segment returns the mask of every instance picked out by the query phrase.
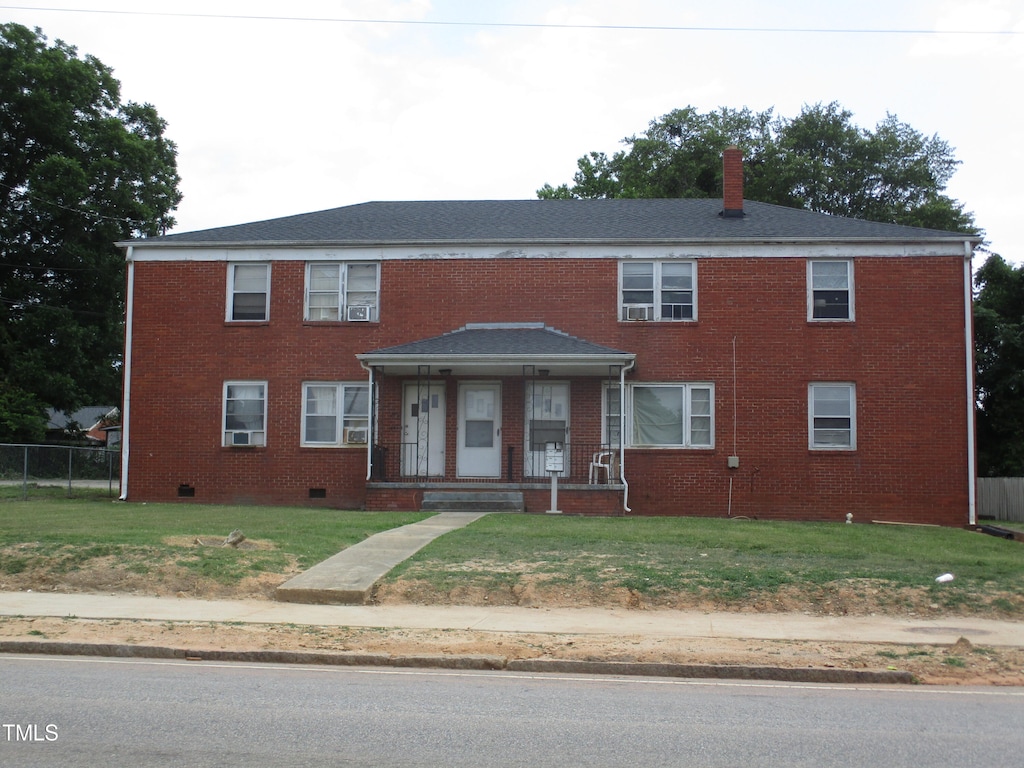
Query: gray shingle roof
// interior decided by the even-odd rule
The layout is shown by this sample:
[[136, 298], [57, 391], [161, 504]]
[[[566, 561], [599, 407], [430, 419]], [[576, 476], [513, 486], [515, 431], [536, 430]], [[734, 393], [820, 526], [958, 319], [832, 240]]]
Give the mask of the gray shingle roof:
[[366, 359], [376, 356], [402, 356], [419, 357], [442, 356], [471, 356], [486, 355], [498, 357], [514, 356], [533, 357], [543, 356], [596, 357], [633, 357], [631, 353], [613, 349], [569, 335], [538, 323], [508, 323], [504, 324], [470, 324], [457, 330], [438, 336], [378, 350], [359, 356]]
[[47, 429], [65, 429], [73, 422], [83, 429], [88, 429], [117, 408], [112, 405], [101, 405], [82, 408], [69, 414], [52, 408], [47, 409], [48, 419]]
[[722, 202], [716, 199], [611, 199], [607, 200], [542, 200], [371, 202], [257, 222], [125, 242], [121, 245], [180, 246], [304, 245], [317, 246], [426, 244], [624, 242], [787, 241], [794, 240], [919, 242], [929, 240], [954, 240], [977, 239], [962, 234], [846, 218], [745, 200], [743, 218], [720, 217]]

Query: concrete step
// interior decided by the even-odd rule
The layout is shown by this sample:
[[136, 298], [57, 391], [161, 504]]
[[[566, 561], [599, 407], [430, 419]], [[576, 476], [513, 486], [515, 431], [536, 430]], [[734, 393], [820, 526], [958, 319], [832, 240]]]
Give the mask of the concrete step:
[[479, 512], [525, 512], [525, 502], [522, 492], [486, 491], [425, 491], [420, 507], [421, 511], [456, 511]]

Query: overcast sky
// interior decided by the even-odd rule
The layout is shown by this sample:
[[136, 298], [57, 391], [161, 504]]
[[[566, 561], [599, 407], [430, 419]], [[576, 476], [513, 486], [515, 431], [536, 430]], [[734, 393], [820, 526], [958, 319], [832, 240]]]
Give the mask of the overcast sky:
[[36, 26], [104, 62], [122, 83], [122, 99], [153, 103], [169, 125], [167, 135], [176, 143], [184, 198], [177, 212], [177, 232], [241, 223], [374, 200], [529, 199], [542, 184], [570, 182], [577, 158], [591, 151], [615, 152], [623, 137], [643, 132], [652, 119], [689, 104], [704, 112], [725, 106], [796, 116], [803, 104], [836, 101], [854, 113], [854, 123], [871, 129], [890, 112], [926, 135], [936, 134], [950, 143], [962, 164], [947, 191], [973, 212], [994, 250], [1013, 262], [1024, 262], [1024, 104], [1019, 83], [1024, 75], [1024, 4], [1017, 0], [738, 0], [720, 3], [683, 0], [210, 0], [32, 0], [0, 5], [0, 20]]

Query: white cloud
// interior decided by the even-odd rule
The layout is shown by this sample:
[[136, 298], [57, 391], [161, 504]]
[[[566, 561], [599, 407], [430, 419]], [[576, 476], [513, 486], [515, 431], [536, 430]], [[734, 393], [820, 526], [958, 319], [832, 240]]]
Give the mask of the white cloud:
[[[155, 104], [177, 145], [185, 198], [178, 212], [179, 232], [380, 199], [528, 198], [544, 183], [570, 181], [578, 157], [592, 150], [614, 152], [624, 136], [644, 131], [649, 121], [679, 106], [767, 109], [792, 117], [804, 103], [839, 101], [866, 127], [892, 112], [925, 134], [938, 134], [954, 145], [963, 164], [949, 191], [973, 210], [997, 249], [1010, 259], [1024, 259], [1024, 224], [1018, 223], [1024, 199], [1018, 191], [1024, 160], [1013, 139], [1024, 115], [1012, 85], [1024, 67], [1024, 35], [876, 34], [735, 31], [735, 27], [770, 29], [1024, 30], [1024, 10], [1011, 1], [953, 2], [863, 0], [855, 5], [792, 0], [778, 3], [738, 0], [725, 5], [669, 0], [533, 0], [478, 2], [463, 0], [294, 0], [290, 3], [179, 0], [175, 5], [121, 0], [65, 0], [61, 7], [302, 18], [266, 20], [4, 10], [5, 19], [43, 28], [114, 68], [126, 98]], [[535, 24], [676, 27], [669, 30], [340, 23], [327, 18]]]

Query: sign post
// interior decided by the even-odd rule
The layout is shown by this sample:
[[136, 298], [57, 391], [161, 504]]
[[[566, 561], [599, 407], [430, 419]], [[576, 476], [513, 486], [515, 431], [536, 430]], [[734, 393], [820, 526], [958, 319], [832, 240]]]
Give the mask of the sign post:
[[558, 477], [564, 468], [564, 455], [563, 444], [559, 442], [549, 442], [545, 444], [545, 469], [551, 476], [551, 506], [546, 512], [549, 514], [561, 514], [561, 510], [558, 509], [557, 490], [558, 492]]

